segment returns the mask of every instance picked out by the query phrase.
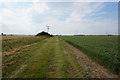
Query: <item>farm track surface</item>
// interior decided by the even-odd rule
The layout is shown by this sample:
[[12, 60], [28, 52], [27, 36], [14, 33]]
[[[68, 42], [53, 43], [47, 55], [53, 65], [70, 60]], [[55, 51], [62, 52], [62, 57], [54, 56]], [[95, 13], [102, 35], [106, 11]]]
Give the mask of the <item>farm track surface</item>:
[[65, 42], [64, 42], [69, 49], [70, 50], [72, 50], [70, 51], [76, 55], [76, 60], [78, 64], [79, 62], [79, 64], [82, 68], [84, 71], [85, 73], [86, 71], [87, 75], [93, 78], [117, 78], [118, 76], [112, 73], [107, 69], [96, 62], [92, 61], [89, 57], [73, 46]]
[[[24, 47], [28, 49], [24, 51], [27, 53], [29, 52], [30, 53], [26, 55], [29, 55], [28, 58], [24, 58], [24, 61], [23, 59], [22, 64], [18, 64], [19, 67], [18, 67], [11, 72], [4, 76], [2, 77], [17, 78], [117, 78], [117, 76], [111, 73], [105, 68], [99, 65], [98, 63], [94, 62], [87, 57], [87, 56], [77, 49], [71, 45], [67, 43], [56, 37], [52, 37], [52, 38], [47, 39], [44, 41], [40, 43], [35, 43], [33, 47], [27, 46], [28, 47]], [[7, 56], [11, 55], [10, 56], [15, 54], [16, 50], [11, 53], [2, 54], [5, 56], [7, 55]], [[26, 56], [23, 56], [19, 59], [21, 59]], [[15, 64], [14, 61], [10, 61], [14, 63], [11, 65]], [[10, 68], [7, 65], [8, 69]], [[4, 70], [3, 68], [3, 71], [5, 74]], [[4, 62], [3, 63], [5, 66]], [[30, 51], [29, 49], [30, 47]], [[9, 66], [11, 66], [10, 64]]]

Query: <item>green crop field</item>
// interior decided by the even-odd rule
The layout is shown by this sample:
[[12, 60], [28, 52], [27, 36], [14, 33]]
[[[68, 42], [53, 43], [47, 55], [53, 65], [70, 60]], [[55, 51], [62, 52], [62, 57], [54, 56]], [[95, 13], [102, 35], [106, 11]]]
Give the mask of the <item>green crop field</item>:
[[71, 44], [85, 53], [92, 59], [98, 62], [102, 65], [103, 65], [108, 68], [112, 71], [118, 74], [119, 72], [120, 74], [120, 65], [119, 56], [120, 58], [118, 51], [118, 36], [61, 36], [63, 37], [59, 37], [61, 38], [67, 42]]

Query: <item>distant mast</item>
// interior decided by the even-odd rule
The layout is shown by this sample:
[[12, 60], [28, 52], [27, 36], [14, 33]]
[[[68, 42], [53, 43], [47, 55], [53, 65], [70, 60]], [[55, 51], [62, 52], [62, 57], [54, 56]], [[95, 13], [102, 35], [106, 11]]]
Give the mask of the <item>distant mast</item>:
[[47, 34], [49, 31], [49, 27], [51, 26], [46, 26], [47, 28]]

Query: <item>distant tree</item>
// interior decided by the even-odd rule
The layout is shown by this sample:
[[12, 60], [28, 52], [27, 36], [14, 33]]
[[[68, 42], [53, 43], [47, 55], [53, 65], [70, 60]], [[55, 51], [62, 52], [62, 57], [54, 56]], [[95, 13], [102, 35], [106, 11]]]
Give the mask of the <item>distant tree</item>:
[[9, 35], [12, 36], [13, 36], [13, 34]]
[[1, 33], [2, 36], [5, 34]]
[[1, 33], [2, 36], [6, 36], [6, 34]]
[[39, 33], [35, 36], [47, 36], [51, 37], [54, 36], [46, 32], [43, 31]]

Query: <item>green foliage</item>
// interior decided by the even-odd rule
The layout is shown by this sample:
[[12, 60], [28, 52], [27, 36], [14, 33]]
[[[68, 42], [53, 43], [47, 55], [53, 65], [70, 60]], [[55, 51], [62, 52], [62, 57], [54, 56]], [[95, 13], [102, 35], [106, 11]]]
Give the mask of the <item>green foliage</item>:
[[117, 74], [119, 74], [120, 72], [120, 60], [117, 58], [119, 57], [118, 52], [118, 36], [62, 36], [64, 37], [59, 37], [65, 40], [66, 41], [79, 49], [85, 53], [94, 60], [100, 63], [100, 64], [105, 66], [109, 68], [109, 69]]
[[54, 36], [46, 32], [43, 31], [39, 33], [35, 36], [46, 36], [50, 37]]

